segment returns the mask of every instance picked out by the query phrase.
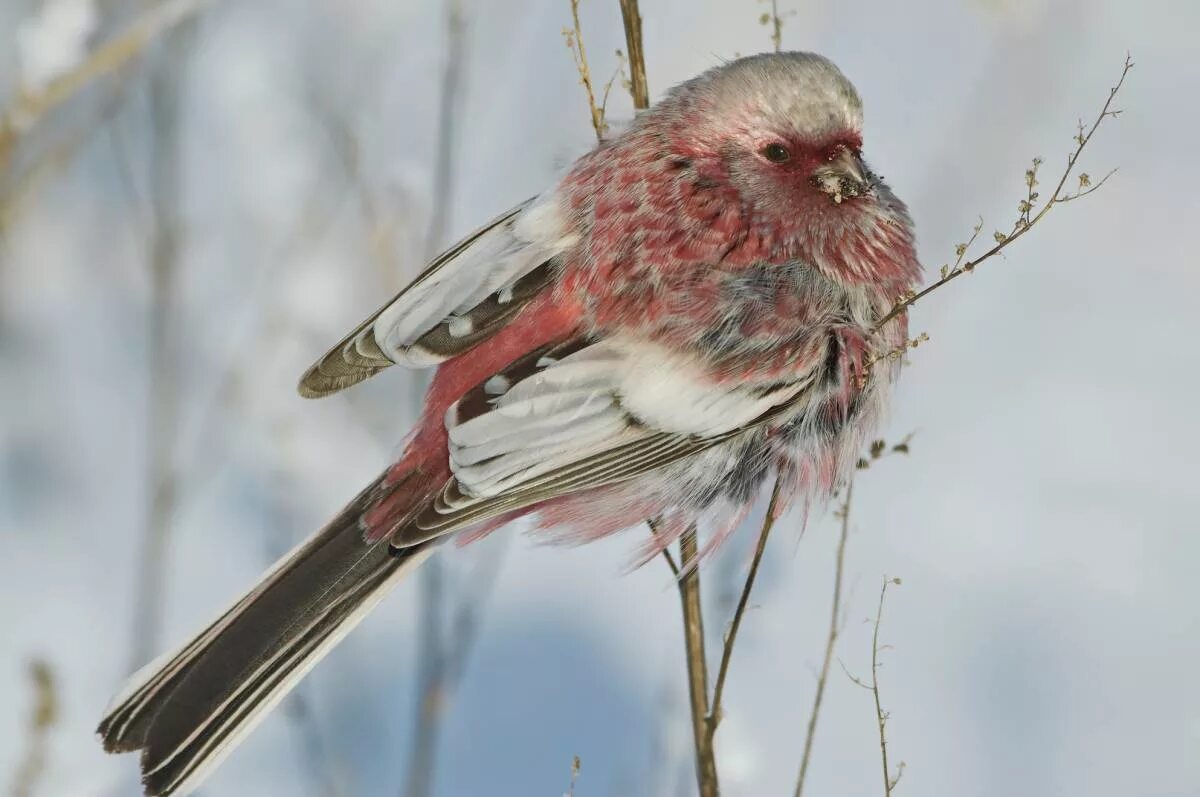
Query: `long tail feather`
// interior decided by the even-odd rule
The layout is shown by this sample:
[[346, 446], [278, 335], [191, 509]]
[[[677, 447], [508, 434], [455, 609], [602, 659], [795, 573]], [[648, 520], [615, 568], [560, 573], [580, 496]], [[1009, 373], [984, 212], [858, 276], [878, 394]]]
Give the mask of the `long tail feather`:
[[142, 750], [141, 767], [146, 795], [187, 795], [256, 726], [293, 686], [390, 591], [393, 586], [431, 553], [429, 545], [391, 551], [386, 543], [364, 543], [358, 520], [377, 492], [378, 482], [365, 491], [333, 521], [283, 558], [260, 582], [223, 615], [180, 650], [144, 667], [118, 696], [97, 730], [108, 752]]

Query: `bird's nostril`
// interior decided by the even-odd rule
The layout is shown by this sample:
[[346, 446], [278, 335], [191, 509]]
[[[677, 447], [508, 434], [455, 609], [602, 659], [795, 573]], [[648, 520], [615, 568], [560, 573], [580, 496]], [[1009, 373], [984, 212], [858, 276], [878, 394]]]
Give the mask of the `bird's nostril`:
[[813, 183], [818, 189], [829, 196], [835, 204], [839, 204], [846, 199], [862, 196], [870, 190], [870, 185], [859, 180], [855, 176], [849, 175], [841, 171], [826, 170], [813, 176]]

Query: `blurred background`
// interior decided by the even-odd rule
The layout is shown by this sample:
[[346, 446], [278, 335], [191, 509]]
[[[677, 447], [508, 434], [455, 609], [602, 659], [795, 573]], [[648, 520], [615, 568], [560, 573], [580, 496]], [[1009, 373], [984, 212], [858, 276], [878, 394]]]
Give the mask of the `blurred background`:
[[[135, 665], [190, 635], [380, 470], [412, 422], [421, 376], [398, 371], [320, 403], [300, 400], [293, 386], [307, 364], [418, 271], [426, 253], [539, 190], [593, 142], [587, 104], [561, 30], [570, 23], [569, 0], [174, 0], [6, 0], [0, 7], [0, 564], [0, 788], [14, 795], [135, 795], [135, 759], [104, 756], [91, 733], [109, 697]], [[1096, 115], [1128, 49], [1138, 64], [1082, 165], [1093, 176], [1121, 167], [1100, 192], [1060, 209], [1000, 258], [918, 304], [911, 326], [932, 340], [912, 354], [885, 437], [913, 434], [911, 452], [859, 473], [848, 546], [840, 659], [852, 674], [870, 676], [871, 618], [883, 575], [903, 577], [885, 607], [881, 680], [892, 762], [907, 762], [898, 795], [1200, 795], [1200, 511], [1195, 234], [1200, 5], [1172, 0], [915, 0], [905, 3], [780, 0], [783, 47], [826, 53], [855, 81], [866, 103], [866, 155], [912, 207], [925, 264], [933, 275], [982, 214], [985, 237], [1012, 224], [1030, 157], [1045, 157], [1044, 183], [1061, 172], [1078, 119]], [[579, 755], [578, 796], [694, 795], [678, 597], [662, 561], [625, 573], [640, 530], [581, 549], [545, 548], [511, 531], [455, 552], [396, 591], [204, 785], [206, 795], [563, 795]], [[826, 634], [838, 523], [822, 508], [778, 526], [737, 645], [716, 749], [727, 795], [791, 795]], [[772, 48], [756, 0], [642, 0], [651, 96], [723, 59]], [[822, 796], [880, 793], [878, 745], [872, 697], [833, 668], [805, 793]], [[715, 657], [754, 543], [751, 522], [704, 571], [710, 654]], [[624, 46], [617, 0], [583, 0], [580, 11], [594, 77], [604, 83]], [[110, 42], [106, 72], [80, 87], [68, 85], [85, 59]], [[608, 105], [615, 123], [633, 113], [619, 84]]]

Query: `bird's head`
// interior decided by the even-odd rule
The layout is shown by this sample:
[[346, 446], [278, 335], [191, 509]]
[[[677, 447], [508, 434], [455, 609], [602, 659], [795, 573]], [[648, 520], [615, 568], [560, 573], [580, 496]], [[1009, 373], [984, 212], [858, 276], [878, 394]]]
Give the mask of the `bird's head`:
[[919, 277], [912, 226], [905, 206], [863, 161], [863, 108], [855, 88], [829, 59], [811, 53], [789, 52], [751, 56], [721, 65], [675, 88], [663, 106], [671, 145], [696, 164], [697, 172], [734, 187], [756, 230], [763, 230], [777, 254], [809, 260], [833, 278], [852, 283], [870, 282], [908, 285]]

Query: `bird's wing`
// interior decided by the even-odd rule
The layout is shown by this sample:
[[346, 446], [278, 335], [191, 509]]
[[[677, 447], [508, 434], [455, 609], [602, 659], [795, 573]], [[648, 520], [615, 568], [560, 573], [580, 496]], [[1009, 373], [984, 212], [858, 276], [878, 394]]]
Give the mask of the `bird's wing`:
[[568, 229], [554, 191], [524, 202], [472, 233], [435, 258], [413, 282], [341, 340], [306, 371], [299, 382], [299, 392], [310, 399], [331, 394], [371, 377], [394, 363], [416, 367], [433, 365], [465, 352], [495, 334], [554, 279], [554, 259], [577, 240]]
[[596, 342], [576, 341], [540, 349], [515, 362], [460, 399], [446, 413], [452, 477], [430, 506], [393, 536], [393, 544], [406, 547], [482, 520], [569, 493], [624, 481], [702, 451], [766, 423], [794, 406], [801, 394], [817, 382], [824, 355], [815, 349], [812, 363], [800, 363], [790, 378], [766, 384], [714, 381], [697, 361], [658, 344], [612, 338]]

